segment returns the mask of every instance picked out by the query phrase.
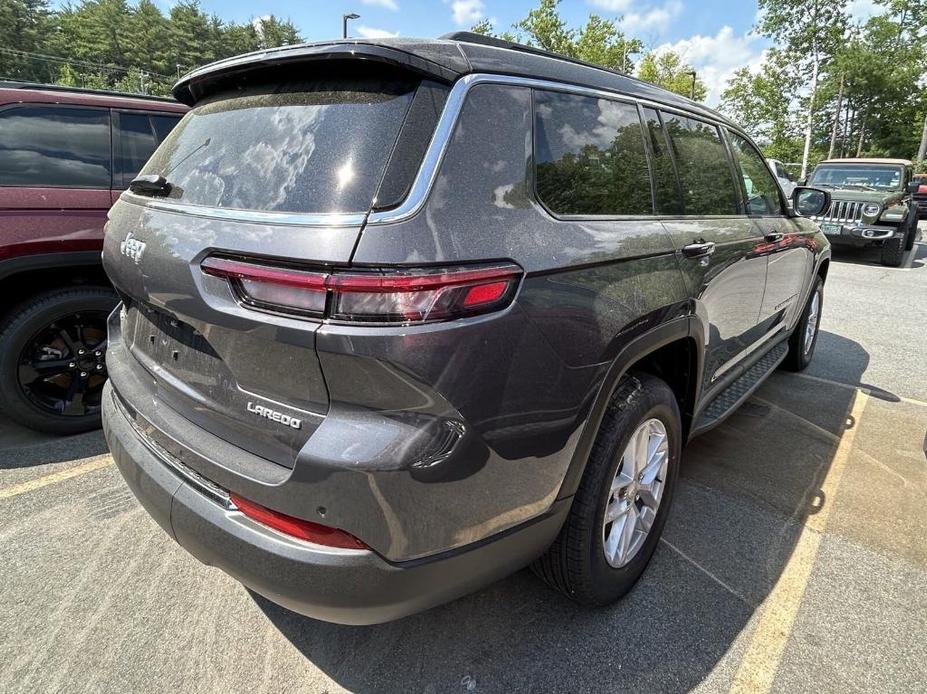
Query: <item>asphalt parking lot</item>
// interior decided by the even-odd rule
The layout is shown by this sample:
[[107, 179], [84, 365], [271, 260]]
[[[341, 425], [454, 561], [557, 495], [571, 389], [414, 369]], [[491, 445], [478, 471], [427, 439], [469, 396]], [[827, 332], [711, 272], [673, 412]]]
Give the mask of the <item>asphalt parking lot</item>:
[[302, 618], [252, 595], [221, 572], [201, 565], [171, 542], [135, 501], [112, 464], [100, 433], [62, 439], [40, 437], [0, 422], [0, 692], [211, 691], [325, 692], [462, 691], [927, 691], [927, 340], [927, 245], [917, 244], [901, 269], [881, 268], [876, 252], [840, 253], [829, 273], [820, 341], [814, 363], [804, 375], [777, 373], [725, 424], [689, 445], [674, 511], [652, 564], [639, 585], [620, 604], [598, 611], [579, 610], [524, 571], [466, 598], [389, 625], [344, 628]]

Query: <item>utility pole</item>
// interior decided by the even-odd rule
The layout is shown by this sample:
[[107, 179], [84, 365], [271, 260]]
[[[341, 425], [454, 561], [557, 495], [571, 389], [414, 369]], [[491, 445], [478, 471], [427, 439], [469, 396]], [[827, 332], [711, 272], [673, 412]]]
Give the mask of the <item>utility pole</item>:
[[927, 115], [925, 115], [924, 123], [917, 161], [918, 171], [922, 170], [925, 163], [925, 159], [927, 159]]
[[360, 15], [353, 13], [345, 14], [343, 16], [343, 30], [342, 34], [344, 39], [348, 39], [348, 34], [347, 25], [349, 20], [355, 20], [360, 18]]
[[697, 77], [697, 73], [695, 70], [691, 70], [688, 74], [690, 74], [691, 78], [691, 82], [690, 97], [694, 102], [695, 99], [696, 83]]
[[839, 127], [841, 113], [844, 84], [844, 76], [841, 72], [837, 101], [832, 129], [828, 159], [833, 159]]

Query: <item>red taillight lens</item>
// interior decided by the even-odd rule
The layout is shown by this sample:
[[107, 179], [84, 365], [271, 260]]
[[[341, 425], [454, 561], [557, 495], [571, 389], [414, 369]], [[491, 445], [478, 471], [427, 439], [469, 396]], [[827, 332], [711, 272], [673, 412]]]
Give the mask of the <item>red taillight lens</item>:
[[242, 513], [260, 523], [285, 534], [316, 544], [332, 547], [354, 549], [367, 549], [366, 545], [354, 536], [342, 530], [310, 522], [277, 512], [233, 494], [229, 497]]
[[204, 260], [202, 266], [205, 273], [230, 279], [244, 302], [275, 310], [352, 321], [408, 323], [450, 319], [501, 309], [510, 304], [522, 274], [518, 265], [502, 264], [473, 268], [449, 268], [416, 270], [311, 272], [223, 258], [211, 257]]

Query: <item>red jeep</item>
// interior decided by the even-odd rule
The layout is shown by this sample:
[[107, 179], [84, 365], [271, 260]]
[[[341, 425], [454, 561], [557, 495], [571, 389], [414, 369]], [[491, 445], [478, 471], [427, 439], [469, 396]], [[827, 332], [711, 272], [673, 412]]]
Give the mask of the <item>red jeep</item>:
[[99, 425], [101, 390], [105, 381], [106, 317], [117, 301], [99, 262], [107, 210], [188, 108], [172, 100], [41, 85], [0, 82], [0, 413], [30, 428], [53, 433], [76, 433]]

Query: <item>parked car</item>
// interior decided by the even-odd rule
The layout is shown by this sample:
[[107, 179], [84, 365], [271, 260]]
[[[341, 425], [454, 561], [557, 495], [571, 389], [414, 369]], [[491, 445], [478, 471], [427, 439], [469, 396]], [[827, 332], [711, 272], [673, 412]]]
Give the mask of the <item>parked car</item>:
[[785, 164], [778, 160], [774, 159], [767, 159], [768, 164], [776, 177], [787, 198], [791, 197], [792, 192], [796, 186], [795, 180], [795, 176], [789, 172]]
[[918, 187], [912, 180], [912, 162], [901, 159], [834, 159], [821, 162], [814, 170], [809, 180], [811, 186], [828, 189], [832, 195], [831, 208], [824, 214], [815, 218], [821, 225], [822, 230], [834, 245], [856, 247], [881, 246], [881, 261], [884, 266], [899, 267], [903, 261], [905, 251], [910, 251], [916, 241], [918, 208], [911, 195]]
[[106, 378], [106, 317], [118, 301], [102, 269], [100, 257], [107, 210], [188, 108], [171, 99], [141, 98], [123, 94], [0, 81], [0, 294], [5, 298], [0, 306], [0, 413], [28, 427], [61, 435], [99, 427], [102, 388]]
[[[516, 44], [463, 32], [435, 40], [383, 39], [290, 46], [213, 63], [181, 79], [173, 94], [194, 109], [163, 143], [110, 213], [103, 262], [123, 301], [110, 320], [103, 427], [119, 470], [149, 513], [190, 553], [289, 609], [336, 623], [372, 623], [393, 619], [460, 596], [531, 563], [548, 584], [586, 606], [607, 604], [631, 589], [651, 557], [670, 509], [684, 442], [722, 422], [779, 364], [802, 370], [813, 357], [829, 260], [829, 243], [814, 223], [791, 212], [763, 157], [741, 128], [710, 109], [633, 78]], [[794, 208], [807, 215], [826, 209], [828, 192], [799, 187]]]
[[914, 202], [917, 206], [918, 210], [918, 218], [923, 220], [927, 219], [927, 173], [923, 173], [914, 175], [914, 181], [917, 185], [917, 190], [912, 195]]

